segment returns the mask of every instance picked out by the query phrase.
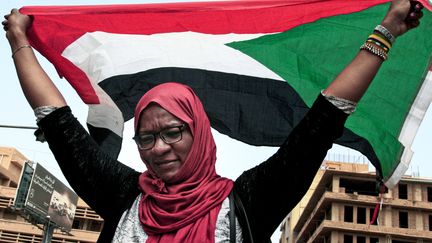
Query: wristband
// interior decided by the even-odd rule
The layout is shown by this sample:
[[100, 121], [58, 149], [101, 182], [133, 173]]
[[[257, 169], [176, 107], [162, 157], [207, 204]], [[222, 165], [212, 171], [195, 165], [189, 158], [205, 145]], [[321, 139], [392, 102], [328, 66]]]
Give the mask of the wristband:
[[381, 25], [377, 25], [375, 29], [375, 31], [379, 32], [381, 34], [393, 44], [395, 42], [395, 38], [394, 36], [388, 29]]

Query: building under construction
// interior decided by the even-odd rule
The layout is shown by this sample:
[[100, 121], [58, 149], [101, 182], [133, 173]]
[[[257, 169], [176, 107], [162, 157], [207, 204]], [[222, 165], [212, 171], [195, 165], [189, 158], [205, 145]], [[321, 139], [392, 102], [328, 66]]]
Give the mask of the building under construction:
[[[282, 227], [281, 243], [291, 242], [373, 243], [409, 243], [432, 242], [432, 180], [412, 177], [403, 177], [399, 184], [381, 196], [377, 191], [375, 174], [368, 172], [368, 164], [339, 163], [326, 161], [318, 173], [308, 193], [284, 221]], [[378, 205], [377, 220], [373, 220], [376, 206]]]

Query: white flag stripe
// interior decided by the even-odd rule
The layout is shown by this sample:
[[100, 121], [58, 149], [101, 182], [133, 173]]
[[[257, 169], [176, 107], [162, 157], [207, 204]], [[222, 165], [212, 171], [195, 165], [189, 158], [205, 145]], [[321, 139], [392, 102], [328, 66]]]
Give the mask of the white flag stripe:
[[63, 51], [62, 56], [66, 58], [86, 74], [100, 102], [96, 105], [89, 105], [89, 111], [87, 123], [95, 127], [106, 128], [111, 130], [121, 137], [123, 133], [123, 115], [109, 96], [99, 87], [98, 83], [108, 78], [123, 74], [132, 74], [155, 68], [168, 67], [175, 67], [192, 68], [240, 74], [273, 79], [282, 81], [282, 78], [252, 58], [240, 52], [225, 45], [227, 43], [252, 39], [262, 36], [261, 34], [236, 34], [212, 35], [189, 32], [148, 35], [138, 35], [116, 34], [101, 32], [92, 32], [82, 36], [70, 45]]
[[413, 155], [413, 152], [411, 148], [412, 145], [418, 130], [428, 108], [432, 101], [432, 71], [429, 71], [415, 99], [407, 116], [398, 139], [401, 143], [405, 147], [400, 162], [395, 170], [385, 183], [387, 187], [392, 188], [398, 183], [400, 179], [405, 173], [409, 167], [410, 162]]
[[236, 50], [225, 45], [227, 43], [252, 39], [262, 36], [261, 34], [235, 34], [213, 35], [190, 32], [172, 33], [148, 35], [138, 35], [116, 34], [101, 32], [86, 33], [63, 51], [62, 55], [86, 73], [91, 82], [99, 82], [111, 77], [121, 74], [131, 74], [155, 68], [169, 67], [192, 68], [238, 74], [271, 79], [282, 80], [282, 78], [252, 58]]

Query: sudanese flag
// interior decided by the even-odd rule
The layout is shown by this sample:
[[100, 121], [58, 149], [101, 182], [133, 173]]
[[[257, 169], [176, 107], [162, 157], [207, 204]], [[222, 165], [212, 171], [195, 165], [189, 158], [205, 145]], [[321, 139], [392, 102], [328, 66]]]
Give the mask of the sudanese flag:
[[[135, 105], [141, 96], [152, 87], [163, 82], [179, 82], [191, 86], [203, 102], [214, 129], [235, 139], [254, 145], [279, 146], [307, 111], [315, 98], [353, 58], [361, 45], [384, 16], [389, 6], [388, 0], [329, 0], [251, 1], [236, 1], [126, 5], [24, 7], [19, 11], [33, 16], [33, 25], [29, 32], [31, 44], [55, 66], [60, 76], [65, 77], [89, 107], [88, 123], [90, 132], [97, 142], [115, 158], [119, 153], [122, 139], [123, 123], [132, 118]], [[432, 30], [431, 12], [425, 11], [420, 27], [397, 39], [386, 61], [369, 90], [347, 122], [344, 134], [336, 143], [361, 151], [372, 163], [381, 177], [389, 188], [396, 184], [408, 167], [412, 154], [411, 145], [424, 114], [432, 99], [432, 72], [429, 67], [432, 48], [430, 37]], [[429, 2], [423, 0], [423, 4], [430, 8]]]

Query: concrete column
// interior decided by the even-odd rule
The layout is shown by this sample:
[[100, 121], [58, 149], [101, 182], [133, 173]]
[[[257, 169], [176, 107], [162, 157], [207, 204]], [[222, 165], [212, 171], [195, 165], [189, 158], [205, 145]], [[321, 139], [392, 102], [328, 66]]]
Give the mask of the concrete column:
[[333, 176], [332, 181], [332, 192], [334, 192], [339, 193], [340, 191], [340, 177], [338, 176]]
[[415, 229], [420, 230], [424, 230], [424, 226], [423, 215], [421, 211], [416, 211], [415, 214]]
[[413, 193], [413, 200], [414, 202], [421, 201], [422, 201], [422, 185], [420, 184], [411, 184], [411, 186]]
[[353, 209], [353, 223], [357, 224], [356, 223], [358, 222], [357, 217], [357, 213], [358, 215], [357, 211], [358, 207], [356, 206], [354, 206]]
[[336, 243], [343, 242], [343, 238], [341, 239], [339, 239], [339, 233], [336, 231], [332, 231], [331, 234], [331, 241], [332, 243]]
[[397, 190], [397, 186], [392, 189], [387, 191], [389, 192], [385, 193], [383, 197], [389, 199], [394, 198], [394, 190]]
[[393, 213], [390, 206], [385, 206], [387, 207], [384, 207], [381, 213], [381, 215], [384, 217], [381, 217], [382, 222], [381, 225], [391, 227], [393, 227], [392, 215]]
[[340, 213], [339, 212], [340, 208], [339, 204], [333, 202], [331, 206], [332, 207], [331, 210], [331, 220], [334, 221], [338, 222], [341, 221], [340, 216], [339, 217]]

